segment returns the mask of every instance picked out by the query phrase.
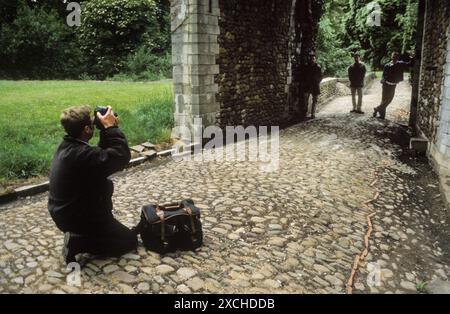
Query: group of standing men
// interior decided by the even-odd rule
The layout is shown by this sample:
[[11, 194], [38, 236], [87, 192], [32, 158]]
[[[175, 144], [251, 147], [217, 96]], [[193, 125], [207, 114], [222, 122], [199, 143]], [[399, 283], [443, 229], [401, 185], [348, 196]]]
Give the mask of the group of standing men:
[[[374, 109], [373, 117], [378, 117], [385, 120], [386, 113], [386, 109], [392, 101], [394, 97], [397, 84], [404, 80], [404, 72], [408, 70], [412, 65], [413, 57], [407, 62], [399, 60], [399, 53], [394, 51], [391, 55], [391, 61], [384, 66], [383, 74], [381, 79], [382, 89], [382, 97], [380, 105]], [[316, 55], [310, 55], [306, 64], [302, 65], [299, 72], [301, 76], [300, 83], [300, 93], [304, 98], [304, 103], [308, 106], [312, 94], [311, 114], [309, 118], [314, 119], [317, 105], [318, 97], [320, 93], [320, 86], [323, 76], [322, 70], [316, 59]], [[352, 107], [351, 113], [364, 114], [362, 107], [363, 90], [367, 68], [361, 61], [360, 55], [357, 52], [354, 56], [354, 63], [348, 67], [348, 77], [350, 82], [350, 86], [352, 98]]]

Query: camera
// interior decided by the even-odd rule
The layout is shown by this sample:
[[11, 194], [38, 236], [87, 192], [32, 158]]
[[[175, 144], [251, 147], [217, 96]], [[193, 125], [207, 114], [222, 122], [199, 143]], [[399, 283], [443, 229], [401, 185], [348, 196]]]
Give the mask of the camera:
[[[96, 106], [94, 113], [94, 124], [97, 128], [97, 129], [101, 130], [104, 128], [97, 116], [97, 112], [98, 112], [102, 115], [105, 115], [108, 109], [108, 107], [104, 106]], [[116, 118], [117, 116], [118, 118], [118, 114], [114, 112], [112, 112]]]

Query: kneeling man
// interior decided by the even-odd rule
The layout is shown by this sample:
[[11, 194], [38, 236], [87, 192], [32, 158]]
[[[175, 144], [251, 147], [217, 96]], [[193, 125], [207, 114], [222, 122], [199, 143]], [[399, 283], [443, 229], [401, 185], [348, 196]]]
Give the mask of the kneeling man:
[[74, 262], [76, 254], [85, 253], [106, 257], [119, 256], [135, 249], [137, 245], [137, 237], [136, 232], [129, 229], [114, 218], [112, 212], [113, 182], [107, 177], [124, 168], [130, 160], [130, 153], [127, 141], [125, 136], [118, 127], [118, 121], [109, 106], [105, 115], [96, 113], [101, 125], [99, 146], [92, 146], [88, 144], [94, 133], [94, 125], [90, 107], [85, 106], [68, 108], [61, 115], [61, 123], [65, 130], [66, 134], [57, 149], [53, 159], [50, 176], [50, 187], [48, 203], [48, 209], [52, 218], [59, 229], [65, 233], [63, 255], [66, 263]]

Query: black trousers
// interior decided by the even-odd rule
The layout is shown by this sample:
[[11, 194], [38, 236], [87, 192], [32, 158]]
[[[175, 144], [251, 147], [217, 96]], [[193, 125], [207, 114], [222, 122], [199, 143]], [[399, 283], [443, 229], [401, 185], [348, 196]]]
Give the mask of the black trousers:
[[391, 85], [384, 83], [383, 82], [382, 89], [382, 100], [380, 105], [379, 106], [375, 108], [380, 114], [381, 118], [385, 118], [387, 106], [391, 103], [395, 95], [396, 85]]
[[112, 217], [100, 223], [85, 223], [71, 224], [64, 232], [71, 232], [70, 250], [71, 249], [78, 253], [88, 253], [104, 257], [117, 257], [136, 249], [137, 245], [137, 234], [119, 222], [114, 218]]

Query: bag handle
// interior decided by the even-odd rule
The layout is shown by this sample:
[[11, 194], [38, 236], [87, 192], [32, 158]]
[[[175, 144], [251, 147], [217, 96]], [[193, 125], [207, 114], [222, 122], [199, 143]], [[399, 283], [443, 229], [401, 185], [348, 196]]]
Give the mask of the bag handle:
[[186, 206], [185, 203], [181, 202], [175, 202], [177, 203], [172, 203], [161, 205], [157, 205], [156, 209], [157, 213], [160, 211], [168, 210], [169, 211], [174, 210], [183, 209], [190, 215], [192, 215], [192, 209], [190, 206]]
[[184, 209], [189, 216], [190, 220], [191, 228], [192, 231], [191, 238], [194, 243], [198, 240], [193, 236], [197, 232], [192, 214], [192, 208], [188, 205], [186, 206], [184, 202], [176, 202], [178, 203], [173, 203], [162, 205], [157, 205], [156, 208], [156, 214], [159, 216], [161, 224], [161, 239], [164, 244], [165, 242], [165, 225], [164, 221], [165, 219], [164, 214], [164, 210], [173, 210]]
[[177, 210], [183, 208], [183, 204], [179, 202], [175, 202], [177, 203], [172, 203], [160, 205], [157, 205], [156, 209], [157, 211], [160, 210]]

